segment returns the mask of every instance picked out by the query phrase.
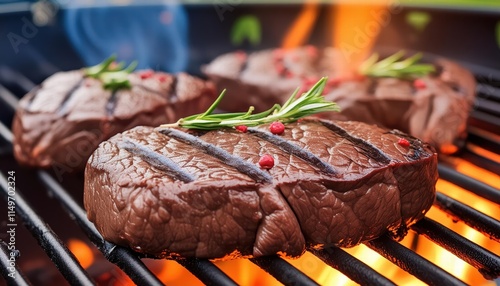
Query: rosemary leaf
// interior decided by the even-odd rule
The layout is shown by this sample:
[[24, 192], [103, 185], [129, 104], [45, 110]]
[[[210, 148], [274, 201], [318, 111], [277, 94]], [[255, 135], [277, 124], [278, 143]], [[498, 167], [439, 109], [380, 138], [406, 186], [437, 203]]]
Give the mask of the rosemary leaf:
[[128, 79], [128, 75], [135, 69], [137, 65], [136, 61], [132, 62], [129, 66], [125, 68], [125, 63], [121, 62], [115, 65], [111, 65], [116, 61], [116, 55], [112, 55], [101, 63], [84, 69], [85, 75], [99, 80], [103, 83], [103, 87], [110, 90], [115, 91], [119, 89], [127, 89], [132, 88]]
[[160, 128], [171, 127], [182, 127], [190, 129], [212, 130], [215, 129], [236, 127], [240, 125], [255, 126], [276, 121], [280, 121], [286, 123], [295, 121], [303, 117], [322, 112], [339, 111], [339, 107], [333, 102], [325, 100], [322, 94], [328, 79], [322, 78], [307, 92], [297, 98], [298, 88], [281, 107], [278, 103], [264, 112], [253, 114], [254, 107], [250, 107], [247, 112], [227, 113], [215, 114], [213, 113], [225, 94], [225, 89], [210, 107], [203, 113], [182, 118], [175, 123], [161, 125]]
[[403, 59], [405, 53], [404, 51], [400, 51], [384, 59], [380, 60], [378, 54], [374, 54], [360, 65], [359, 72], [364, 75], [374, 77], [393, 77], [405, 79], [411, 79], [424, 76], [435, 71], [435, 67], [431, 64], [418, 63], [423, 55], [420, 53], [414, 54], [413, 56]]

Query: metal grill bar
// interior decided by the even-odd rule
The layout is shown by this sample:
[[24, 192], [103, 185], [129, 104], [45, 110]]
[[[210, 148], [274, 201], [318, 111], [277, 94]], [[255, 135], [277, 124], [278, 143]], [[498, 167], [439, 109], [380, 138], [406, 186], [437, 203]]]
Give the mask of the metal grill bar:
[[[16, 212], [22, 219], [26, 227], [44, 250], [48, 253], [50, 258], [61, 272], [68, 282], [73, 285], [94, 285], [93, 281], [88, 275], [78, 262], [74, 255], [69, 251], [65, 245], [50, 228], [45, 223], [29, 205], [24, 199], [19, 190], [16, 190], [15, 202], [16, 204]], [[4, 175], [0, 173], [0, 183], [2, 187], [2, 194], [5, 200], [8, 196], [8, 182]]]
[[0, 92], [2, 100], [15, 110], [16, 109], [18, 104], [18, 100], [16, 96], [11, 93], [11, 92], [2, 85], [0, 83]]
[[480, 97], [487, 99], [498, 101], [500, 102], [500, 88], [492, 86], [492, 85], [485, 83], [478, 83], [476, 89], [477, 96]]
[[9, 129], [2, 123], [4, 122], [0, 122], [0, 136], [4, 138], [7, 142], [12, 142], [13, 140], [13, 135]]
[[471, 227], [499, 242], [500, 242], [500, 222], [491, 217], [484, 214], [450, 197], [438, 192], [437, 195], [435, 206], [444, 211], [453, 217], [453, 219], [460, 220], [464, 222]]
[[[11, 266], [9, 261], [10, 255], [10, 251], [8, 251], [8, 245], [4, 242], [0, 240], [0, 249], [1, 247], [0, 256], [0, 262], [1, 268], [0, 270], [8, 285], [27, 286], [31, 285], [25, 277], [20, 271], [18, 265]], [[14, 268], [14, 271], [9, 271], [10, 266]], [[8, 276], [12, 274], [14, 276]]]
[[285, 285], [295, 285], [316, 286], [320, 284], [318, 284], [306, 275], [295, 268], [286, 261], [278, 257], [274, 256], [267, 257], [253, 258], [249, 260], [257, 265], [277, 279], [279, 281]]
[[442, 286], [447, 285], [466, 285], [461, 281], [434, 264], [398, 243], [387, 237], [383, 236], [374, 240], [370, 241], [365, 244], [404, 270], [415, 276], [426, 283], [430, 285]]
[[438, 165], [439, 176], [443, 179], [463, 188], [469, 191], [493, 202], [500, 204], [500, 190], [497, 189], [491, 186], [460, 173], [452, 168], [442, 164]]
[[484, 98], [477, 98], [475, 102], [475, 107], [489, 113], [493, 114], [497, 116], [500, 116], [500, 104], [489, 100]]
[[207, 285], [237, 285], [236, 283], [217, 267], [212, 263], [207, 260], [201, 259], [181, 259], [176, 261], [192, 273], [199, 279]]
[[310, 253], [311, 252], [327, 264], [332, 267], [338, 270], [355, 282], [361, 285], [397, 285], [390, 280], [380, 274], [361, 261], [351, 255], [342, 249], [335, 247], [322, 250], [309, 249]]
[[500, 257], [461, 236], [442, 225], [434, 221], [427, 218], [424, 218], [411, 227], [418, 233], [425, 236], [473, 266], [487, 279], [493, 279], [500, 276]]

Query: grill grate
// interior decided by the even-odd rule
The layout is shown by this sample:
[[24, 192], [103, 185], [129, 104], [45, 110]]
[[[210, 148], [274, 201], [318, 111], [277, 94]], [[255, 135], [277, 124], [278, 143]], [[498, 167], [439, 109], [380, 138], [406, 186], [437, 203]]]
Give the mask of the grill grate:
[[[73, 199], [69, 193], [49, 172], [42, 170], [34, 171], [39, 181], [64, 208], [68, 216], [72, 217], [88, 237], [111, 263], [116, 265], [138, 285], [164, 285], [144, 263], [139, 255], [129, 249], [104, 241], [93, 225], [87, 220], [85, 212], [79, 203]], [[16, 208], [22, 221], [68, 282], [74, 285], [91, 285], [95, 283], [68, 248], [22, 196], [22, 191], [17, 189], [16, 200]], [[493, 279], [500, 276], [500, 257], [454, 232], [429, 218], [425, 218], [413, 226], [412, 230], [440, 245], [476, 268], [486, 277]], [[365, 244], [402, 269], [410, 273], [429, 285], [464, 285], [463, 282], [405, 246], [387, 237], [381, 237]], [[338, 247], [322, 250], [310, 249], [308, 250], [326, 264], [338, 270], [357, 283], [364, 285], [396, 285], [363, 262]], [[497, 242], [500, 242], [500, 222], [466, 205], [438, 192], [435, 206], [450, 215], [453, 220], [461, 220]], [[278, 257], [263, 257], [249, 260], [286, 285], [318, 285], [317, 283], [285, 260]], [[500, 190], [464, 175], [442, 162], [438, 165], [440, 177], [492, 202], [500, 204]], [[235, 285], [238, 284], [213, 263], [202, 259], [183, 259], [176, 261], [207, 285]], [[491, 86], [483, 81], [478, 86], [478, 104], [472, 115], [474, 120], [484, 121], [490, 126], [499, 126], [498, 112], [487, 102], [500, 103], [500, 89]], [[15, 269], [17, 275], [14, 281], [7, 276], [7, 268], [9, 264], [7, 247], [2, 242], [0, 256], [3, 275], [8, 282], [14, 285], [31, 285], [19, 268]], [[487, 149], [500, 151], [500, 143], [490, 136], [485, 136], [476, 128], [476, 132], [471, 132], [470, 140]], [[5, 87], [0, 85], [0, 97], [12, 112], [17, 105], [17, 97]], [[479, 158], [478, 162], [498, 168], [498, 162], [490, 161], [467, 148], [463, 157], [471, 156]], [[10, 147], [13, 136], [9, 129], [0, 121], [0, 136]], [[3, 197], [7, 200], [8, 186], [5, 176], [0, 173], [0, 183]], [[35, 85], [24, 80], [20, 85], [25, 86], [26, 91]]]

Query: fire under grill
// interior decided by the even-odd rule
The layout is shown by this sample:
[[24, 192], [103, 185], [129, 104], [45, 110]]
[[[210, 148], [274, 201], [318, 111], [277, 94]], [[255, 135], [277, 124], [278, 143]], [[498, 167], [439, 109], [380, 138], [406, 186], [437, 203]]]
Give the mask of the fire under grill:
[[[44, 253], [52, 262], [60, 277], [72, 285], [110, 284], [109, 275], [96, 275], [94, 266], [83, 265], [62, 237], [65, 227], [72, 233], [83, 234], [83, 240], [88, 242], [93, 251], [100, 252], [105, 259], [104, 265], [110, 265], [118, 270], [108, 271], [110, 266], [103, 266], [101, 272], [119, 273], [126, 276], [137, 285], [164, 285], [142, 256], [129, 249], [104, 241], [93, 225], [87, 219], [81, 201], [82, 177], [70, 174], [61, 181], [48, 170], [29, 170], [18, 166], [12, 156], [12, 134], [9, 128], [10, 122], [1, 122], [0, 127], [0, 185], [3, 199], [1, 217], [2, 229], [8, 230], [7, 209], [9, 194], [8, 171], [15, 171], [17, 180], [15, 198], [17, 241], [16, 249], [21, 249], [15, 258], [19, 261], [30, 254], [23, 252], [20, 242], [22, 233], [30, 233], [33, 238], [31, 242], [37, 249], [32, 251], [34, 255]], [[478, 98], [470, 119], [469, 134], [463, 150], [458, 155], [440, 158], [439, 169], [440, 179], [455, 185], [494, 204], [500, 205], [500, 190], [492, 186], [471, 177], [455, 167], [454, 160], [461, 160], [469, 164], [488, 170], [494, 174], [500, 174], [500, 164], [497, 158], [500, 147], [498, 131], [500, 126], [500, 80], [491, 77], [492, 72], [474, 69], [478, 82]], [[415, 243], [424, 238], [445, 249], [472, 266], [487, 279], [493, 281], [500, 276], [500, 255], [468, 239], [433, 219], [426, 217], [410, 229]], [[428, 285], [465, 285], [467, 281], [462, 281], [416, 252], [414, 244], [406, 246], [387, 237], [381, 237], [364, 244], [401, 269]], [[500, 244], [500, 217], [487, 216], [478, 208], [453, 198], [439, 190], [433, 209], [437, 209], [447, 214], [450, 221], [464, 223], [496, 244]], [[364, 285], [394, 285], [401, 282], [393, 281], [369, 265], [341, 248], [331, 248], [322, 250], [311, 249], [307, 250], [328, 267], [335, 268], [354, 282]], [[284, 285], [317, 285], [320, 283], [287, 260], [277, 257], [248, 259]], [[189, 271], [205, 285], [237, 285], [236, 280], [211, 261], [199, 259], [180, 259], [175, 261]], [[25, 269], [18, 263], [12, 264], [8, 235], [1, 233], [0, 254], [1, 270], [6, 282], [13, 285], [24, 285], [39, 284], [34, 282], [33, 267]], [[19, 97], [31, 89], [34, 84], [13, 70], [1, 70], [17, 80], [10, 88], [0, 85], [0, 98], [12, 116]], [[61, 212], [56, 219], [46, 217], [47, 210], [55, 212], [60, 208]], [[13, 272], [16, 278], [9, 277]]]

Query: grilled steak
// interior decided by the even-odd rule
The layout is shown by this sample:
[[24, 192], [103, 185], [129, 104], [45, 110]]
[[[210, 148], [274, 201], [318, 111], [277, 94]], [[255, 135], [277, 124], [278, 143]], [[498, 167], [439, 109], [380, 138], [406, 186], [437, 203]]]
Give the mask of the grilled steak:
[[42, 167], [53, 166], [59, 174], [73, 170], [83, 169], [88, 158], [99, 143], [115, 134], [139, 125], [157, 126], [162, 123], [174, 121], [181, 117], [204, 110], [212, 103], [216, 95], [214, 85], [183, 73], [177, 75], [148, 71], [141, 71], [128, 75], [131, 89], [121, 89], [115, 92], [105, 90], [99, 80], [85, 76], [83, 71], [58, 72], [46, 80], [38, 87], [22, 98], [13, 122], [14, 144], [14, 153], [17, 160], [23, 165]]
[[466, 136], [466, 122], [475, 98], [475, 80], [470, 72], [453, 62], [440, 58], [434, 61], [437, 72], [414, 81], [394, 78], [375, 78], [355, 76], [347, 76], [338, 68], [346, 66], [344, 55], [332, 48], [318, 50], [311, 46], [289, 50], [266, 50], [247, 54], [241, 51], [222, 55], [204, 67], [204, 73], [215, 82], [219, 89], [228, 89], [227, 97], [221, 103], [221, 108], [230, 111], [245, 110], [250, 104], [262, 110], [276, 102], [283, 102], [300, 85], [305, 91], [321, 77], [329, 76], [329, 85], [325, 91], [326, 98], [337, 103], [341, 108], [341, 113], [328, 113], [328, 119], [355, 120], [384, 126], [388, 128], [401, 130], [432, 144], [444, 153], [453, 153]]
[[[137, 127], [119, 134], [100, 144], [88, 161], [85, 173], [84, 203], [88, 216], [106, 240], [158, 257], [174, 257], [229, 258], [278, 254], [289, 256], [299, 256], [307, 246], [316, 247], [336, 246], [349, 247], [388, 233], [400, 239], [406, 232], [408, 227], [423, 216], [433, 203], [437, 177], [437, 156], [432, 147], [415, 138], [395, 130], [391, 131], [363, 123], [350, 121], [321, 121], [313, 118], [287, 124], [283, 135], [274, 135], [268, 131], [268, 125], [251, 128], [245, 133], [230, 129], [203, 132], [173, 128]], [[268, 170], [259, 167], [258, 161], [266, 153], [274, 158], [275, 166]]]

